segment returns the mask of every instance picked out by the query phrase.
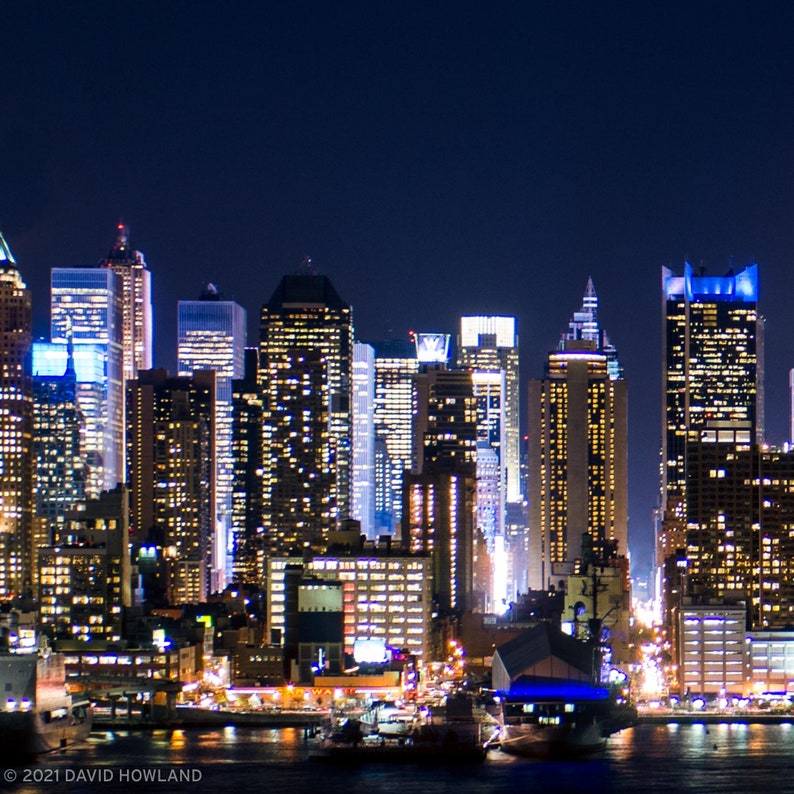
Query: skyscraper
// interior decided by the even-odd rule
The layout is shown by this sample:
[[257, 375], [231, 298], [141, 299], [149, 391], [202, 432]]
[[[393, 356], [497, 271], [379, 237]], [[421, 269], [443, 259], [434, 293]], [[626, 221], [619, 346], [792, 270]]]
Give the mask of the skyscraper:
[[338, 519], [349, 517], [351, 504], [351, 474], [353, 325], [351, 307], [342, 300], [329, 279], [316, 273], [307, 259], [300, 273], [283, 277], [272, 297], [262, 308], [260, 343], [260, 377], [267, 393], [265, 473], [265, 532], [276, 548], [289, 549], [293, 543], [323, 544], [328, 531], [335, 527]]
[[[709, 422], [744, 422], [750, 429], [749, 443], [762, 442], [763, 435], [763, 321], [758, 312], [758, 266], [754, 264], [721, 277], [694, 274], [692, 266], [686, 262], [683, 275], [674, 275], [669, 268], [662, 268], [663, 350], [663, 390], [661, 500], [656, 540], [656, 563], [658, 572], [680, 550], [686, 548], [686, 517], [687, 443], [697, 441]], [[667, 602], [671, 584], [669, 575], [665, 575], [665, 582], [659, 581], [659, 595]]]
[[215, 372], [206, 370], [197, 371], [190, 377], [169, 377], [166, 370], [140, 370], [136, 379], [127, 383], [127, 450], [131, 499], [130, 510], [133, 540], [139, 550], [153, 551], [157, 555], [158, 577], [146, 597], [161, 598], [171, 604], [193, 603], [205, 600], [213, 585], [211, 574], [215, 532]]
[[371, 343], [375, 351], [375, 388], [374, 409], [375, 443], [375, 517], [378, 534], [396, 535], [402, 515], [402, 490], [404, 473], [411, 468], [412, 446], [413, 376], [419, 371], [415, 345], [405, 340], [387, 340]]
[[104, 258], [99, 263], [99, 267], [108, 267], [120, 277], [122, 298], [122, 327], [121, 336], [123, 381], [136, 377], [138, 369], [151, 369], [153, 365], [153, 320], [151, 286], [151, 274], [147, 267], [143, 254], [139, 251], [132, 249], [129, 243], [129, 228], [120, 222], [117, 226], [117, 235], [115, 243]]
[[[504, 373], [504, 391], [499, 407], [494, 404], [494, 391], [489, 389], [491, 441], [506, 472], [506, 501], [513, 503], [521, 501], [520, 467], [520, 398], [518, 337], [516, 327], [516, 318], [495, 316], [463, 316], [461, 320], [459, 343], [459, 366], [480, 373]], [[497, 421], [504, 426], [499, 428], [494, 427]], [[477, 391], [486, 391], [484, 386]]]
[[233, 566], [233, 581], [248, 584], [259, 584], [264, 580], [266, 547], [264, 532], [264, 489], [263, 485], [264, 433], [263, 421], [265, 401], [264, 390], [259, 380], [258, 352], [257, 348], [247, 348], [244, 353], [244, 377], [232, 381], [232, 454], [233, 468], [232, 505], [232, 528], [234, 545]]
[[199, 370], [214, 370], [216, 374], [216, 486], [217, 490], [216, 545], [213, 563], [215, 580], [212, 587], [221, 591], [231, 570], [232, 539], [230, 535], [231, 526], [233, 465], [232, 456], [232, 380], [243, 376], [243, 360], [246, 341], [246, 311], [235, 302], [224, 300], [214, 284], [208, 284], [197, 301], [178, 301], [178, 376], [188, 376]]
[[32, 414], [33, 407], [29, 357], [32, 340], [32, 312], [31, 295], [22, 279], [8, 244], [0, 232], [0, 597], [19, 595], [28, 590], [32, 582], [34, 560], [32, 544], [33, 498]]
[[114, 489], [125, 478], [123, 445], [124, 431], [123, 370], [123, 280], [110, 268], [88, 267], [53, 268], [51, 272], [51, 339], [53, 344], [63, 346], [64, 361], [69, 340], [73, 339], [76, 360], [80, 358], [83, 345], [92, 345], [101, 356], [100, 394], [92, 394], [92, 405], [84, 404], [85, 390], [78, 389], [78, 405], [86, 421], [83, 454], [88, 466], [85, 494], [95, 499], [101, 491]]
[[670, 269], [662, 267], [663, 315], [663, 389], [664, 399], [662, 467], [662, 491], [664, 497], [678, 500], [686, 487], [686, 440], [698, 440], [699, 434], [709, 421], [747, 421], [752, 427], [751, 443], [763, 441], [763, 413], [762, 322], [757, 309], [758, 285], [758, 266], [754, 264], [721, 277], [694, 275], [691, 264], [686, 263], [683, 276], [674, 275]]
[[361, 522], [361, 531], [371, 539], [375, 539], [375, 443], [374, 410], [375, 370], [373, 347], [364, 343], [354, 343], [353, 377], [353, 446], [352, 477], [353, 493], [351, 517]]
[[533, 589], [547, 589], [558, 578], [573, 574], [579, 564], [604, 560], [627, 551], [627, 396], [625, 380], [611, 378], [608, 354], [598, 348], [600, 335], [591, 327], [597, 338], [563, 338], [560, 350], [548, 354], [545, 378], [529, 381], [529, 483], [530, 525], [529, 582]]
[[[412, 471], [405, 477], [402, 528], [402, 542], [412, 551], [429, 554], [432, 560], [434, 597], [441, 614], [484, 608], [485, 595], [491, 583], [475, 581], [474, 557], [478, 539], [478, 529], [476, 525], [477, 425], [476, 404], [470, 371], [448, 370], [440, 360], [420, 365], [420, 372], [415, 376], [414, 455]], [[431, 344], [429, 349], [440, 352], [442, 345]], [[420, 345], [424, 337], [418, 334]]]

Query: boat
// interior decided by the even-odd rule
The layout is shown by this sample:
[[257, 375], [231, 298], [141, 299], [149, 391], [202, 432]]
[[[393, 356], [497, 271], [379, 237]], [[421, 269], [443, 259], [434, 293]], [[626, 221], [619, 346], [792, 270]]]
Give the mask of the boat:
[[409, 728], [404, 726], [400, 731], [367, 731], [367, 725], [356, 719], [347, 719], [324, 735], [309, 757], [313, 760], [352, 764], [372, 762], [387, 763], [440, 763], [483, 762], [489, 749], [482, 737], [482, 723], [473, 717], [471, 701], [464, 703], [459, 699], [449, 699], [442, 714], [436, 714], [431, 711], [417, 712], [416, 718]]
[[604, 750], [609, 736], [633, 724], [636, 719], [636, 711], [622, 700], [620, 689], [600, 682], [598, 656], [591, 644], [575, 639], [554, 626], [543, 623], [496, 649], [492, 674], [498, 710], [498, 728], [491, 742], [510, 754], [534, 757], [578, 757], [595, 755]]
[[0, 758], [19, 762], [84, 741], [90, 733], [92, 724], [92, 709], [88, 700], [73, 700], [66, 687], [64, 654], [52, 653], [45, 645], [27, 653], [6, 651], [0, 652], [0, 683], [6, 699], [0, 702], [0, 734], [3, 738], [0, 748]]

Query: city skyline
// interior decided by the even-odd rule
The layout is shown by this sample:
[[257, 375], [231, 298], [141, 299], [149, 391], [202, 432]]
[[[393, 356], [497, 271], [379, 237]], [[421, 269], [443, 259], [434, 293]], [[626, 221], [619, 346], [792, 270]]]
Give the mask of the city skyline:
[[[406, 338], [408, 329], [453, 333], [466, 313], [516, 316], [521, 344], [521, 383], [539, 376], [591, 274], [600, 299], [599, 316], [621, 354], [629, 391], [629, 538], [637, 563], [652, 549], [652, 510], [658, 504], [661, 400], [660, 266], [682, 271], [686, 259], [715, 275], [758, 262], [760, 312], [767, 318], [766, 439], [780, 444], [788, 432], [788, 371], [794, 361], [794, 336], [786, 325], [794, 239], [790, 230], [793, 115], [786, 99], [794, 62], [786, 37], [794, 10], [729, 3], [719, 9], [682, 3], [626, 11], [575, 4], [561, 8], [524, 6], [384, 9], [353, 3], [332, 9], [227, 8], [220, 17], [194, 7], [108, 7], [79, 14], [48, 4], [45, 24], [36, 3], [5, 10], [3, 65], [11, 79], [0, 137], [0, 224], [32, 294], [36, 337], [47, 335], [49, 269], [95, 264], [112, 243], [115, 223], [130, 223], [130, 245], [146, 255], [155, 306], [155, 365], [176, 373], [176, 306], [210, 281], [249, 312], [249, 340], [256, 339], [256, 317], [277, 282], [308, 254], [352, 306], [358, 339]], [[101, 46], [117, 30], [148, 54], [144, 59], [111, 58]]]

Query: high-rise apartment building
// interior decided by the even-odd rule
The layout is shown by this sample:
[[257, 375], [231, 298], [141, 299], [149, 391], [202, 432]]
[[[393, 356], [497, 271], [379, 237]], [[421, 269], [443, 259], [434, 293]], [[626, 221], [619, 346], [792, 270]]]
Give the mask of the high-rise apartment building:
[[530, 517], [529, 584], [532, 589], [545, 589], [576, 570], [580, 563], [594, 562], [627, 552], [627, 401], [626, 380], [611, 378], [609, 355], [598, 347], [599, 341], [580, 336], [572, 338], [563, 337], [561, 349], [549, 354], [544, 378], [529, 382], [529, 489]]
[[129, 241], [129, 228], [120, 222], [117, 226], [117, 237], [113, 246], [99, 263], [99, 267], [108, 267], [121, 278], [122, 308], [122, 329], [121, 336], [123, 381], [136, 377], [138, 369], [151, 369], [153, 365], [153, 319], [151, 285], [151, 276], [142, 253], [131, 248]]
[[215, 540], [215, 372], [210, 370], [197, 371], [190, 377], [169, 377], [166, 370], [140, 370], [136, 379], [127, 383], [127, 451], [130, 488], [132, 536], [139, 553], [155, 555], [157, 575], [146, 596], [154, 600], [163, 599], [172, 605], [205, 601], [213, 585], [211, 573]]
[[363, 343], [354, 343], [353, 375], [353, 437], [352, 482], [353, 492], [351, 517], [361, 523], [361, 531], [371, 539], [375, 540], [375, 438], [374, 415], [375, 375], [374, 350], [370, 345]]
[[375, 388], [374, 405], [375, 459], [375, 518], [378, 534], [397, 535], [402, 516], [403, 480], [405, 472], [411, 468], [412, 450], [413, 377], [419, 371], [415, 345], [405, 340], [387, 340], [371, 343], [375, 351]]
[[102, 360], [102, 373], [98, 384], [101, 394], [92, 389], [90, 405], [84, 404], [83, 398], [89, 396], [84, 389], [78, 389], [78, 405], [85, 418], [86, 428], [82, 453], [87, 463], [86, 494], [94, 499], [102, 490], [112, 490], [125, 479], [124, 464], [123, 333], [123, 280], [112, 268], [89, 267], [53, 268], [51, 272], [51, 339], [53, 344], [62, 345], [65, 361], [67, 344], [73, 339], [76, 360], [80, 357], [82, 345], [94, 345]]
[[188, 376], [199, 370], [214, 370], [216, 374], [216, 508], [216, 546], [213, 562], [214, 574], [213, 590], [222, 590], [231, 571], [231, 556], [233, 544], [231, 529], [233, 463], [232, 456], [232, 380], [243, 376], [244, 352], [246, 344], [246, 312], [237, 302], [224, 300], [214, 284], [208, 284], [197, 301], [178, 301], [178, 376]]
[[351, 307], [342, 300], [329, 279], [314, 272], [307, 261], [301, 273], [284, 277], [269, 301], [262, 307], [260, 345], [260, 378], [266, 393], [264, 482], [265, 490], [265, 532], [273, 548], [287, 550], [294, 544], [323, 545], [328, 532], [335, 527], [339, 519], [350, 517], [351, 500], [353, 323]]
[[5, 598], [27, 592], [32, 582], [34, 561], [32, 544], [33, 502], [33, 460], [32, 449], [33, 407], [29, 357], [32, 340], [32, 312], [31, 295], [22, 279], [8, 244], [0, 232], [0, 596]]
[[[495, 448], [506, 473], [506, 501], [513, 503], [521, 501], [520, 462], [520, 399], [518, 339], [516, 318], [495, 316], [463, 316], [461, 321], [458, 356], [458, 366], [479, 374], [480, 382], [475, 379], [475, 388], [488, 402], [487, 418], [491, 445]], [[498, 391], [494, 383], [483, 376], [504, 372], [503, 391]]]

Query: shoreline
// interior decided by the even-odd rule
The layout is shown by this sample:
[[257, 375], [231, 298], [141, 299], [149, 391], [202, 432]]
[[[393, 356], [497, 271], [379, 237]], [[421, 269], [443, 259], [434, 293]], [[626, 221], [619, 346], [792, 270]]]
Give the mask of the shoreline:
[[636, 725], [653, 725], [682, 724], [686, 725], [699, 724], [713, 725], [718, 724], [784, 724], [789, 723], [794, 724], [794, 714], [750, 713], [642, 713], [637, 717]]

